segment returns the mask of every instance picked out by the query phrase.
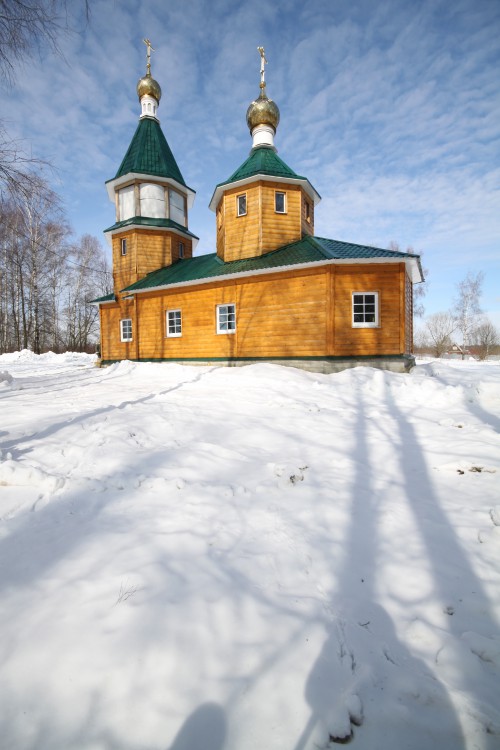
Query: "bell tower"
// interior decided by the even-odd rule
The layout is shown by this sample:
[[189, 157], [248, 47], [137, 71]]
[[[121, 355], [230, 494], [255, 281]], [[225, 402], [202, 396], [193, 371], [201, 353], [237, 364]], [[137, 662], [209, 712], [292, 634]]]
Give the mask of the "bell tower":
[[188, 213], [194, 202], [195, 192], [187, 186], [160, 126], [158, 111], [162, 94], [161, 87], [151, 74], [151, 54], [154, 50], [149, 39], [144, 39], [147, 49], [146, 73], [137, 83], [137, 93], [141, 109], [138, 126], [116, 175], [106, 183], [109, 198], [115, 205], [115, 223], [104, 231], [112, 247], [114, 290], [117, 300], [122, 289], [144, 277], [151, 271], [191, 257], [198, 238], [188, 230]]

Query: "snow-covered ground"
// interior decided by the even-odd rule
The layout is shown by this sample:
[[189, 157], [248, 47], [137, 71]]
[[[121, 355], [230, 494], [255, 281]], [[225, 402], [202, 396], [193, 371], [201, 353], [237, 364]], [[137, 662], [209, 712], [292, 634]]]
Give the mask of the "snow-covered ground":
[[34, 355], [22, 352], [0, 358], [0, 748], [8, 750], [297, 750], [332, 747], [352, 733], [351, 746], [359, 750], [499, 750], [500, 739], [500, 363], [423, 361], [409, 376], [360, 367], [328, 376], [266, 364], [230, 369], [125, 362], [99, 370], [88, 355]]

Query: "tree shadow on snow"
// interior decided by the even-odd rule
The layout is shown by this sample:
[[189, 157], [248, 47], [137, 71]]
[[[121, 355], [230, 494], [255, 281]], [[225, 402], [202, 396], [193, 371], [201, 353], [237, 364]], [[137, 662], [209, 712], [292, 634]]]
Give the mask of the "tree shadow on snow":
[[223, 750], [226, 737], [226, 720], [224, 710], [216, 703], [208, 702], [199, 706], [185, 721], [168, 750]]
[[[452, 747], [456, 750], [465, 750], [464, 738], [458, 718], [445, 685], [435, 678], [422, 660], [412, 654], [398, 637], [390, 614], [378, 601], [378, 567], [385, 553], [378, 533], [379, 517], [387, 490], [377, 487], [373, 470], [370, 464], [370, 446], [367, 436], [367, 429], [378, 429], [366, 415], [363, 390], [360, 385], [354, 437], [356, 448], [356, 472], [351, 490], [352, 501], [349, 530], [342, 543], [344, 552], [341, 569], [333, 575], [338, 582], [337, 589], [330, 592], [330, 616], [326, 628], [327, 637], [306, 681], [305, 695], [311, 714], [293, 750], [303, 750], [316, 747], [333, 747], [351, 742], [360, 750], [371, 750], [375, 747], [397, 747], [405, 737], [405, 750], [420, 750], [424, 747]], [[408, 446], [401, 446], [401, 453], [409, 457]], [[412, 457], [418, 448], [413, 444], [411, 451]]]

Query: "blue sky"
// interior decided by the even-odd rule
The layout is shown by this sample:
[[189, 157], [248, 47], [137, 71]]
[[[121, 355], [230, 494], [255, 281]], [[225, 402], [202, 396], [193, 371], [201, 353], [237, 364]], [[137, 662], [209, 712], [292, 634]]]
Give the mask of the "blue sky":
[[[430, 283], [425, 303], [427, 315], [451, 307], [456, 283], [470, 270], [485, 272], [483, 308], [500, 327], [500, 2], [496, 0], [387, 0], [299, 0], [187, 0], [91, 0], [91, 24], [71, 16], [76, 32], [60, 41], [65, 60], [46, 53], [18, 69], [15, 88], [0, 90], [2, 114], [12, 135], [24, 139], [27, 150], [54, 163], [53, 186], [63, 196], [70, 223], [78, 236], [87, 232], [102, 238], [102, 230], [114, 222], [114, 212], [103, 183], [114, 176], [134, 132], [140, 112], [135, 86], [145, 71], [145, 36], [153, 42], [152, 71], [164, 91], [159, 110], [160, 122], [187, 184], [198, 192], [188, 226], [200, 239], [198, 253], [215, 251], [215, 217], [207, 207], [216, 184], [226, 179], [246, 158], [252, 143], [245, 121], [246, 107], [259, 93], [259, 45], [266, 47], [268, 93], [280, 107], [281, 120], [275, 140], [279, 155], [298, 173], [307, 176], [323, 199], [315, 213], [315, 233], [320, 236], [385, 247], [392, 241], [423, 253]], [[81, 3], [70, 0], [70, 15]]]

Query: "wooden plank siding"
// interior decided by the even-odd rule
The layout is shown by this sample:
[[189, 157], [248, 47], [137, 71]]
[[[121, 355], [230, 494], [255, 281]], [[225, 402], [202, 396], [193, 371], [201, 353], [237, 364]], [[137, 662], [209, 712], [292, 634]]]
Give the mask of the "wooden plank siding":
[[[314, 236], [314, 201], [301, 189], [302, 196], [301, 209], [301, 232], [302, 236], [309, 235]], [[307, 217], [306, 204], [309, 204], [309, 221]]]
[[[170, 264], [178, 260], [179, 256], [179, 242], [183, 242], [185, 249], [185, 258], [192, 258], [192, 239], [173, 232], [142, 229], [133, 229], [113, 236], [112, 245], [114, 290], [116, 294], [127, 286], [142, 278], [152, 271]], [[127, 238], [127, 255], [121, 256], [121, 242], [123, 238]]]
[[[226, 190], [217, 208], [217, 253], [224, 261], [228, 262], [240, 259], [256, 257], [272, 251], [286, 244], [300, 239], [303, 235], [303, 226], [305, 222], [305, 207], [303, 203], [303, 192], [300, 186], [276, 182], [258, 181], [258, 182]], [[286, 192], [286, 213], [275, 212], [275, 191]], [[237, 216], [237, 197], [246, 193], [247, 205], [247, 213], [243, 216]], [[312, 233], [311, 226], [307, 224], [307, 233]]]
[[405, 273], [405, 351], [406, 354], [412, 354], [413, 352], [413, 285], [411, 280], [407, 273]]
[[[402, 355], [405, 350], [401, 335], [402, 327], [404, 323], [404, 286], [401, 290], [400, 279], [402, 273], [404, 273], [404, 263], [399, 264], [343, 265], [336, 266], [334, 288], [334, 326], [335, 338], [334, 355], [339, 356]], [[352, 292], [378, 292], [380, 309], [379, 328], [352, 328]]]
[[[404, 354], [407, 348], [406, 279], [404, 264], [332, 265], [220, 281], [135, 295], [135, 301], [122, 300], [116, 305], [103, 305], [101, 309], [102, 359], [107, 360], [130, 358], [152, 359], [213, 358], [286, 358], [303, 357], [397, 355]], [[380, 307], [380, 328], [352, 328], [352, 292], [378, 292]], [[216, 334], [216, 305], [236, 304], [236, 332], [231, 334]], [[182, 337], [166, 337], [165, 312], [179, 308], [182, 312]], [[134, 342], [120, 343], [119, 320], [132, 317]]]
[[[301, 228], [302, 191], [300, 186], [280, 183], [265, 182], [260, 185], [262, 211], [261, 220], [262, 234], [260, 254], [269, 252], [291, 242], [299, 240], [302, 236]], [[277, 191], [284, 192], [286, 196], [285, 203], [286, 213], [276, 213], [275, 208], [275, 195]]]

